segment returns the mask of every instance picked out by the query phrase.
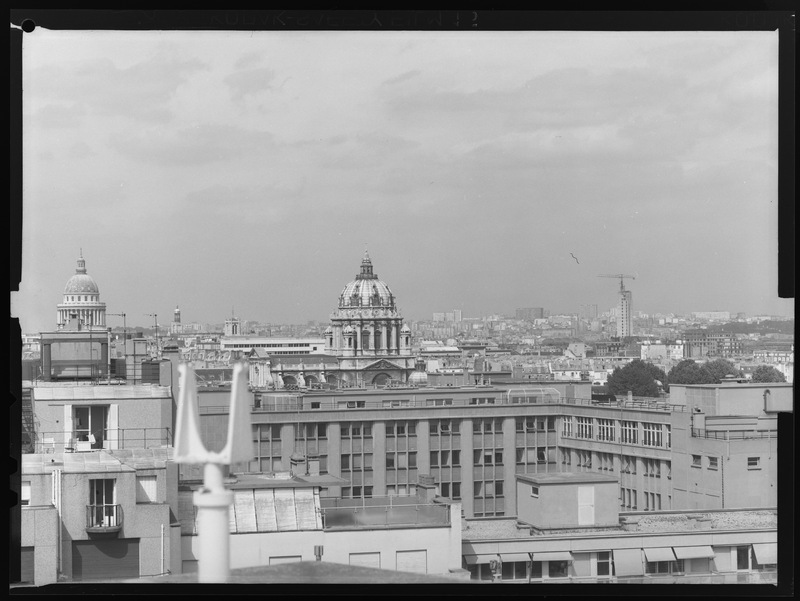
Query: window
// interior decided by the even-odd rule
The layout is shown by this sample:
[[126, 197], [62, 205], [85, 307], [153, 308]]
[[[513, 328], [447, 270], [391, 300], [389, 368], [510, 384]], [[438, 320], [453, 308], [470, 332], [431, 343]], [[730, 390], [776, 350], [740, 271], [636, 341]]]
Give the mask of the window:
[[702, 457], [699, 455], [692, 455], [692, 467], [701, 467], [702, 463]]
[[716, 457], [708, 457], [708, 469], [711, 470], [718, 470], [718, 458]]
[[342, 423], [340, 427], [341, 438], [368, 438], [372, 437], [371, 426], [370, 424], [366, 424], [362, 422], [353, 422], [349, 423]]
[[760, 457], [748, 457], [747, 460], [747, 468], [750, 469], [760, 469]]
[[621, 421], [621, 433], [620, 442], [630, 444], [637, 444], [638, 434], [637, 422], [631, 421]]
[[118, 518], [121, 518], [121, 513], [117, 511], [117, 507], [115, 503], [115, 479], [89, 479], [89, 506], [90, 506], [88, 526], [93, 527], [101, 526], [106, 527], [119, 525]]
[[662, 447], [662, 428], [661, 424], [643, 423], [642, 426], [642, 433], [643, 435], [642, 444], [647, 446]]
[[614, 431], [615, 427], [614, 420], [608, 419], [598, 419], [598, 434], [597, 439], [603, 441], [607, 441], [612, 442], [615, 440]]
[[429, 406], [452, 406], [453, 402], [453, 398], [441, 398], [439, 399], [428, 399], [426, 404]]
[[31, 495], [31, 481], [21, 481], [20, 501], [22, 506], [26, 506], [30, 505]]
[[569, 449], [562, 448], [560, 451], [561, 457], [561, 461], [562, 465], [571, 465], [571, 454]]
[[387, 422], [386, 427], [386, 436], [389, 437], [416, 436], [415, 430], [416, 424], [413, 422], [398, 421], [396, 422]]
[[539, 487], [537, 486], [532, 486], [531, 489], [531, 497], [538, 498], [539, 496]]
[[683, 560], [677, 560], [674, 561], [646, 562], [646, 574], [678, 574], [684, 572], [684, 565]]
[[562, 420], [562, 436], [569, 437], [573, 437], [573, 422], [571, 417], [563, 417]]
[[580, 438], [591, 439], [593, 435], [592, 418], [576, 417], [576, 427], [577, 437]]
[[439, 420], [437, 421], [431, 421], [429, 425], [429, 431], [431, 435], [450, 434], [453, 429], [451, 420]]
[[632, 456], [623, 455], [620, 456], [621, 460], [621, 472], [627, 474], [636, 474], [636, 458]]
[[565, 561], [548, 561], [548, 577], [553, 578], [567, 577], [568, 575], [569, 562]]
[[73, 429], [72, 436], [75, 441], [79, 443], [86, 443], [87, 449], [103, 449], [103, 440], [107, 440], [107, 423], [109, 408], [108, 406], [93, 405], [91, 406], [73, 406]]
[[614, 575], [614, 571], [612, 554], [609, 550], [604, 552], [598, 552], [596, 560], [596, 572], [597, 576], [610, 576]]
[[502, 562], [502, 580], [520, 580], [527, 579], [527, 561], [522, 561], [512, 562]]
[[650, 477], [661, 478], [661, 464], [660, 460], [656, 459], [652, 459], [644, 458], [642, 462], [644, 470], [644, 474], [646, 477]]

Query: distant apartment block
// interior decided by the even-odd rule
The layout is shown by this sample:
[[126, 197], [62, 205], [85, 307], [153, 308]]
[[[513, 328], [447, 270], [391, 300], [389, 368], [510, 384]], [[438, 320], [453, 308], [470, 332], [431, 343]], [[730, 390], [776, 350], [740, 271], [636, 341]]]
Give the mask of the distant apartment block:
[[684, 358], [718, 357], [729, 357], [741, 354], [744, 349], [744, 343], [731, 333], [723, 332], [717, 332], [699, 329], [692, 329], [682, 333], [682, 340], [684, 347]]
[[517, 308], [515, 312], [515, 317], [519, 320], [523, 320], [532, 321], [536, 319], [543, 319], [546, 317], [544, 308], [538, 307], [531, 307], [527, 308]]

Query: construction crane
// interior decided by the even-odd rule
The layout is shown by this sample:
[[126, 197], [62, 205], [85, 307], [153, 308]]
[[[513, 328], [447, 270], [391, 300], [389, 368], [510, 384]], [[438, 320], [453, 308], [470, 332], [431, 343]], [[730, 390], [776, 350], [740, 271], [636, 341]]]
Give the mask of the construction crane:
[[625, 291], [624, 284], [624, 279], [627, 278], [632, 279], [636, 279], [636, 275], [616, 274], [601, 274], [596, 277], [600, 277], [619, 278], [620, 280], [620, 292]]

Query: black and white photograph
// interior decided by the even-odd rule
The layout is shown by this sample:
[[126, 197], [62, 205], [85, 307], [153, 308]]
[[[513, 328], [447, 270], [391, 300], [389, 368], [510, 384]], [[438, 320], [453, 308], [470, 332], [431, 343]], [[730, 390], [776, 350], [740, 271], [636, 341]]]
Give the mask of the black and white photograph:
[[11, 290], [12, 339], [20, 337], [19, 452], [15, 486], [19, 574], [10, 576], [10, 592], [21, 594], [87, 585], [299, 585], [407, 585], [468, 594], [593, 594], [577, 585], [611, 585], [621, 594], [655, 585], [721, 585], [704, 589], [775, 596], [794, 575], [782, 528], [793, 524], [793, 457], [785, 455], [793, 413], [794, 275], [780, 269], [786, 254], [786, 163], [781, 144], [795, 132], [780, 103], [795, 93], [783, 86], [787, 12], [730, 15], [731, 27], [634, 28], [599, 19], [597, 28], [536, 26], [535, 11], [519, 15], [531, 27], [500, 26], [488, 11], [189, 11], [187, 27], [171, 27], [169, 11], [132, 11], [103, 27], [52, 27], [23, 10], [13, 11], [11, 29], [21, 30], [19, 84], [21, 246], [19, 287]]

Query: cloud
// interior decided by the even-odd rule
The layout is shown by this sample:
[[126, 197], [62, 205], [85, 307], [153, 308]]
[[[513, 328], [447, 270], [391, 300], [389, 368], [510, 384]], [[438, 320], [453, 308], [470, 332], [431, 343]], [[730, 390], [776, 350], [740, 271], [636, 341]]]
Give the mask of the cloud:
[[92, 115], [121, 116], [153, 122], [162, 122], [170, 118], [173, 113], [169, 104], [177, 89], [188, 80], [191, 74], [207, 69], [205, 64], [196, 59], [180, 60], [170, 57], [157, 56], [128, 67], [118, 67], [108, 58], [97, 59], [84, 63], [77, 67], [71, 65], [47, 66], [35, 70], [31, 77], [36, 89], [37, 98], [41, 101], [55, 101], [80, 108], [82, 115]]
[[136, 136], [123, 137], [116, 135], [109, 139], [109, 145], [121, 154], [139, 162], [182, 166], [201, 165], [228, 161], [236, 158], [260, 154], [275, 146], [272, 133], [226, 125], [206, 124], [177, 130], [163, 129], [150, 129]]
[[275, 73], [272, 69], [266, 68], [259, 68], [233, 73], [222, 80], [227, 84], [231, 91], [231, 96], [234, 101], [238, 102], [242, 100], [247, 96], [257, 94], [263, 91], [272, 90], [275, 77]]

